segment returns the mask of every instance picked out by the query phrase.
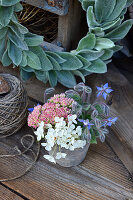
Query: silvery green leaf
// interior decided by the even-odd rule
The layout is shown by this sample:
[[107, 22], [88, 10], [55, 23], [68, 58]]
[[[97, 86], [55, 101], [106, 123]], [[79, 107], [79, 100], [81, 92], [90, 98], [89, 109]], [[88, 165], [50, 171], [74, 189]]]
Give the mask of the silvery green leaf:
[[79, 71], [78, 70], [74, 70], [71, 72], [75, 75], [80, 77], [85, 84], [85, 78], [83, 74]]
[[0, 6], [4, 6], [7, 7], [12, 6], [18, 3], [19, 2], [21, 1], [19, 0], [0, 0]]
[[41, 36], [28, 32], [30, 33], [26, 33], [25, 36], [25, 42], [26, 42], [28, 46], [37, 46], [41, 44], [42, 44], [43, 40], [43, 36]]
[[112, 13], [114, 9], [116, 4], [116, 0], [110, 0], [112, 1], [108, 0], [95, 0], [95, 13], [97, 21], [101, 23], [101, 22], [105, 21], [108, 17]]
[[88, 71], [84, 69], [79, 71], [81, 71], [81, 73], [85, 76], [87, 76], [93, 73]]
[[53, 70], [61, 71], [62, 69], [58, 62], [51, 56], [47, 54], [47, 57], [50, 61], [53, 67]]
[[9, 38], [17, 47], [22, 49], [23, 50], [28, 50], [28, 47], [26, 43], [20, 38], [16, 35], [15, 36], [14, 32], [11, 30], [8, 31], [8, 36]]
[[9, 66], [12, 62], [8, 55], [8, 49], [6, 49], [2, 57], [2, 62], [3, 66]]
[[27, 64], [27, 55], [24, 50], [22, 53], [22, 59], [20, 65], [20, 66], [25, 67]]
[[126, 8], [127, 7], [129, 7], [133, 2], [133, 0], [127, 0]]
[[26, 81], [33, 76], [33, 73], [32, 72], [28, 72], [24, 71], [21, 67], [20, 70], [20, 75], [22, 79], [22, 80]]
[[86, 59], [83, 57], [79, 55], [76, 55], [77, 58], [81, 61], [83, 65], [82, 69], [86, 68], [87, 67], [88, 68], [91, 64], [91, 62], [90, 62]]
[[59, 53], [58, 51], [58, 55], [59, 55], [64, 59], [67, 61], [59, 65], [62, 67], [62, 70], [76, 70], [82, 68], [83, 66], [82, 62], [75, 56], [69, 53], [65, 52], [61, 52]]
[[7, 27], [2, 27], [4, 28], [0, 29], [0, 40], [4, 38], [6, 36], [7, 32]]
[[115, 52], [116, 52], [122, 49], [123, 47], [124, 46], [114, 45], [116, 46], [110, 49], [113, 50]]
[[60, 56], [54, 52], [45, 51], [46, 55], [48, 55], [55, 59], [59, 64], [63, 63], [67, 60], [65, 59], [64, 59]]
[[102, 49], [107, 49], [111, 48], [115, 46], [114, 41], [113, 43], [110, 39], [104, 38], [97, 38], [96, 40], [96, 44], [94, 48], [99, 51], [104, 50]]
[[95, 46], [96, 42], [96, 38], [94, 34], [90, 33], [88, 35], [84, 37], [80, 40], [78, 45], [77, 50], [78, 51], [85, 49], [93, 49]]
[[2, 62], [2, 57], [4, 53], [6, 44], [6, 39], [4, 38], [0, 40], [0, 59]]
[[73, 74], [69, 71], [57, 71], [57, 77], [59, 82], [63, 85], [69, 88], [73, 88], [76, 84], [76, 80]]
[[53, 70], [51, 70], [48, 72], [49, 76], [49, 82], [51, 86], [51, 87], [55, 87], [57, 84], [57, 75], [55, 71]]
[[22, 4], [18, 2], [14, 7], [14, 11], [17, 12], [19, 12], [23, 10], [23, 8]]
[[27, 65], [34, 69], [39, 70], [43, 69], [41, 68], [41, 64], [38, 56], [31, 51], [26, 51], [27, 57]]
[[113, 41], [117, 41], [124, 38], [129, 31], [132, 26], [133, 22], [133, 20], [129, 20], [125, 21], [119, 26], [110, 32], [105, 35], [105, 37], [111, 39]]
[[104, 54], [99, 58], [104, 61], [110, 59], [113, 55], [114, 51], [112, 50], [113, 48], [109, 49], [104, 50]]
[[97, 73], [103, 73], [107, 72], [107, 67], [105, 63], [100, 59], [96, 59], [98, 60], [93, 61], [91, 65], [91, 67], [90, 65], [88, 69], [86, 69], [90, 72]]
[[104, 51], [89, 50], [88, 50], [82, 50], [78, 52], [78, 56], [79, 55], [83, 57], [89, 61], [93, 61], [97, 59], [103, 55], [104, 53]]
[[16, 34], [19, 39], [20, 37], [23, 42], [24, 38], [24, 34], [23, 34], [19, 31], [18, 27], [15, 23], [11, 22], [10, 22], [8, 26], [10, 28], [9, 31], [10, 29], [14, 32], [15, 36]]
[[35, 72], [35, 70], [34, 69], [29, 67], [30, 66], [24, 66], [26, 67], [22, 67], [20, 68], [27, 72]]
[[115, 19], [119, 17], [124, 8], [125, 8], [127, 0], [117, 0], [113, 11], [110, 15], [108, 15], [107, 19], [110, 21]]
[[33, 53], [37, 55], [40, 61], [42, 70], [45, 71], [53, 70], [53, 66], [51, 62], [46, 55], [45, 51], [39, 46], [34, 46], [36, 47], [31, 47], [29, 48]]
[[0, 7], [0, 24], [3, 26], [7, 26], [9, 23], [12, 17], [13, 13], [13, 7]]
[[13, 22], [17, 27], [21, 34], [25, 34], [29, 32], [27, 28], [19, 23], [17, 19], [16, 20], [15, 16], [13, 16], [11, 22]]
[[41, 71], [37, 70], [36, 69], [35, 74], [38, 80], [43, 81], [41, 82], [46, 83], [48, 80], [48, 72], [44, 71]]
[[91, 28], [91, 32], [95, 34], [95, 36], [100, 37], [104, 37], [105, 33], [102, 27], [94, 27], [96, 28]]
[[95, 0], [83, 0], [82, 2], [82, 6], [85, 11], [87, 11], [87, 8], [90, 6], [94, 6], [95, 2]]
[[100, 24], [96, 21], [93, 8], [92, 6], [89, 6], [87, 10], [87, 21], [88, 27], [92, 28], [100, 26]]
[[21, 63], [22, 59], [22, 50], [16, 46], [13, 44], [15, 43], [9, 42], [8, 54], [10, 59], [12, 60], [13, 64], [15, 64], [17, 66]]

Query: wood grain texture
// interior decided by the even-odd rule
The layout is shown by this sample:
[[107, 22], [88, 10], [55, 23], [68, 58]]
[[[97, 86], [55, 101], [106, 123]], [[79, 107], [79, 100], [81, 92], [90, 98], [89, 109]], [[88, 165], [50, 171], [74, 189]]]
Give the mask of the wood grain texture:
[[[132, 199], [133, 193], [133, 183], [128, 180], [128, 171], [124, 167], [120, 160], [116, 156], [111, 149], [106, 143], [100, 143], [99, 141], [98, 145], [92, 145], [89, 150], [86, 158], [82, 164], [76, 167], [70, 168], [64, 168], [58, 165], [54, 165], [43, 158], [43, 156], [46, 152], [42, 148], [41, 150], [39, 159], [32, 169], [26, 175], [19, 179], [12, 181], [3, 183], [31, 200], [42, 200], [42, 198], [47, 200], [62, 199], [69, 199], [71, 200], [76, 199], [80, 200], [89, 199], [94, 199], [105, 200], [114, 199], [119, 200]], [[30, 134], [30, 130], [25, 127], [17, 133], [19, 134], [15, 134], [13, 138], [16, 146], [19, 141], [18, 138], [24, 133]], [[10, 145], [15, 146], [13, 144], [13, 140], [9, 141], [5, 140], [5, 142], [3, 141], [4, 148], [9, 149]], [[8, 171], [8, 167], [12, 166], [11, 160], [7, 160], [6, 165], [6, 171]], [[19, 163], [16, 163], [16, 171], [23, 169], [23, 166], [20, 166]], [[2, 172], [2, 167], [0, 170], [0, 175]], [[15, 164], [14, 167], [15, 170]]]
[[61, 43], [62, 45], [67, 51], [73, 48], [77, 48], [75, 46], [75, 44], [77, 44], [79, 40], [80, 31], [81, 15], [81, 7], [80, 3], [76, 0], [70, 0], [69, 3], [69, 10], [67, 15], [65, 16], [59, 16], [58, 27], [58, 36], [57, 41]]
[[0, 200], [21, 200], [24, 199], [20, 197], [6, 188], [4, 186], [0, 185]]

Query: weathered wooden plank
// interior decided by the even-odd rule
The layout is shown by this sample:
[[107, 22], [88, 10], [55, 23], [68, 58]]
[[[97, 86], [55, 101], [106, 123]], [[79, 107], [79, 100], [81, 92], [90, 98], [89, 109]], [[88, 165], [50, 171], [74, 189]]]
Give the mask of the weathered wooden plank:
[[69, 3], [68, 5], [68, 0], [33, 0], [35, 1], [31, 0], [22, 0], [22, 1], [27, 3], [28, 4], [35, 6], [48, 11], [54, 13], [58, 15], [66, 15], [68, 11]]
[[112, 65], [111, 64], [109, 70], [108, 68], [108, 73], [101, 75], [97, 75], [97, 77], [95, 77], [95, 81], [94, 81], [90, 83], [88, 79], [88, 83], [92, 84], [94, 88], [97, 84], [99, 85], [108, 82], [111, 87], [115, 90], [112, 99], [112, 115], [114, 115], [118, 116], [118, 120], [116, 124], [117, 125], [112, 126], [113, 134], [109, 134], [107, 138], [107, 140], [119, 157], [131, 174], [133, 177], [133, 85], [131, 85], [127, 79], [121, 74], [119, 70], [118, 70]]
[[0, 200], [20, 200], [24, 199], [14, 193], [12, 192], [8, 189], [1, 185], [0, 186]]
[[[47, 200], [49, 199], [53, 200], [58, 199], [71, 199], [69, 200], [78, 199], [85, 200], [92, 199], [107, 200], [114, 199], [118, 200], [119, 199], [123, 200], [128, 199], [132, 199], [133, 193], [133, 183], [128, 180], [128, 173], [119, 159], [114, 157], [115, 155], [106, 143], [102, 144], [98, 142], [98, 145], [92, 145], [90, 149], [84, 162], [79, 166], [71, 168], [64, 168], [58, 165], [51, 164], [41, 156], [46, 153], [42, 148], [39, 159], [32, 169], [24, 176], [19, 179], [12, 181], [3, 183], [6, 185], [16, 191], [20, 193], [31, 200], [35, 199], [38, 200], [42, 200], [42, 197]], [[21, 135], [26, 134], [31, 132], [25, 127], [20, 130], [18, 134], [15, 134], [12, 140], [4, 140], [2, 145], [8, 149], [9, 149], [11, 144], [13, 146], [18, 143], [18, 139]], [[6, 166], [6, 170], [12, 166], [11, 161], [7, 159]], [[16, 171], [23, 169], [23, 166], [16, 162]], [[3, 171], [1, 167], [0, 175]], [[26, 163], [25, 162], [24, 157], [22, 162]]]
[[70, 0], [69, 3], [69, 11], [67, 15], [65, 16], [61, 16], [59, 17], [58, 26], [58, 36], [57, 41], [61, 43], [63, 47], [67, 50], [69, 50], [73, 48], [75, 48], [75, 43], [76, 45], [79, 40], [81, 19], [81, 7], [80, 3], [76, 0]]

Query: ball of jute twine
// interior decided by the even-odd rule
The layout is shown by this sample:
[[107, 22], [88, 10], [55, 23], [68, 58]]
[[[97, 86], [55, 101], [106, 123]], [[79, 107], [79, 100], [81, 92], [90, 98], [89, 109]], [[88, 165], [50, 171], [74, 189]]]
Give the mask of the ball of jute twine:
[[0, 74], [8, 83], [10, 87], [10, 91], [9, 93], [4, 95], [0, 95], [0, 138], [3, 138], [11, 135], [15, 133], [23, 126], [26, 121], [27, 113], [27, 109], [28, 101], [26, 92], [23, 86], [21, 81], [17, 78], [16, 77], [9, 74]]

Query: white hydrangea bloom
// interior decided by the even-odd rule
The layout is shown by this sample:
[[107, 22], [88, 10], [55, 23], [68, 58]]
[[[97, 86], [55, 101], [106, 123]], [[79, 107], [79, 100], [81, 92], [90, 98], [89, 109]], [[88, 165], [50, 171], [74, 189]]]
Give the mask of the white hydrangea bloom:
[[[73, 151], [77, 148], [83, 148], [86, 144], [86, 140], [81, 140], [80, 137], [82, 134], [82, 130], [81, 126], [77, 126], [76, 128], [77, 121], [76, 120], [77, 116], [75, 115], [71, 115], [73, 116], [68, 116], [68, 124], [66, 124], [66, 121], [62, 118], [56, 117], [55, 119], [56, 123], [54, 127], [52, 127], [49, 125], [47, 126], [48, 128], [47, 134], [45, 135], [46, 143], [42, 143], [42, 147], [43, 145], [47, 151], [50, 151], [53, 150], [51, 149], [56, 147], [56, 144], [59, 148], [63, 148]], [[44, 157], [50, 161], [55, 163], [55, 159], [59, 159], [67, 157], [65, 153], [61, 153], [59, 149], [59, 151], [56, 155], [55, 158], [52, 156], [45, 155]]]
[[44, 155], [43, 157], [51, 162], [55, 163], [56, 165], [56, 162], [53, 156], [48, 155]]
[[37, 141], [40, 141], [43, 137], [44, 139], [44, 122], [42, 121], [39, 125], [39, 126], [35, 132], [34, 130], [34, 133], [37, 137]]
[[64, 158], [68, 155], [67, 154], [59, 152], [56, 154], [56, 159], [59, 159]]

